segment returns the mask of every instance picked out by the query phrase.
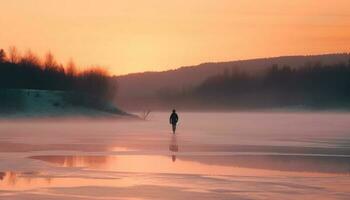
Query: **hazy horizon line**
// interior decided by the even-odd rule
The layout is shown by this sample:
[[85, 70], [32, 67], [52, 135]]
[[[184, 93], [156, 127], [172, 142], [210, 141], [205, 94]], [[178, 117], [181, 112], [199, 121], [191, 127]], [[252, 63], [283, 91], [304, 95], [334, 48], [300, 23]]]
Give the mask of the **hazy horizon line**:
[[349, 54], [350, 56], [350, 51], [346, 51], [348, 52], [333, 52], [325, 53], [305, 54], [288, 54], [276, 56], [257, 57], [245, 58], [228, 60], [216, 61], [210, 61], [200, 62], [196, 64], [192, 64], [184, 65], [177, 67], [164, 70], [148, 70], [144, 71], [127, 73], [123, 74], [112, 74], [112, 77], [119, 77], [132, 75], [148, 73], [156, 73], [172, 71], [177, 70], [182, 68], [193, 67], [198, 67], [201, 65], [206, 64], [225, 63], [235, 62], [244, 61], [258, 60], [269, 59], [285, 57], [300, 57], [317, 56], [334, 55]]

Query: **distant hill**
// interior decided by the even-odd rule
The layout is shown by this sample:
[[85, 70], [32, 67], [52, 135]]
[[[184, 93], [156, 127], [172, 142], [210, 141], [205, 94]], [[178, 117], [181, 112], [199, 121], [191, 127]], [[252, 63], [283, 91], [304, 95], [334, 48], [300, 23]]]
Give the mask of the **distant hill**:
[[142, 104], [143, 99], [154, 99], [155, 95], [161, 90], [178, 91], [184, 88], [194, 87], [197, 86], [209, 77], [222, 73], [226, 70], [230, 71], [233, 70], [238, 70], [250, 73], [258, 73], [262, 72], [273, 65], [278, 65], [280, 66], [287, 65], [293, 68], [300, 68], [309, 64], [318, 62], [325, 64], [348, 63], [350, 59], [350, 53], [343, 53], [341, 54], [307, 55], [308, 56], [284, 56], [278, 57], [241, 60], [227, 62], [205, 63], [194, 66], [189, 66], [181, 67], [177, 69], [160, 72], [151, 72], [137, 73], [114, 77], [114, 79], [118, 81], [118, 104], [125, 107], [130, 108], [131, 101], [135, 101], [139, 104]]

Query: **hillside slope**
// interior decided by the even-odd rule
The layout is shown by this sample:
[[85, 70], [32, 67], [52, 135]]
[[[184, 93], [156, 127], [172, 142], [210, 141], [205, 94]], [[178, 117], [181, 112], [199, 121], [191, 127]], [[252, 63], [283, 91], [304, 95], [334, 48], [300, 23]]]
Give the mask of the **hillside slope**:
[[222, 73], [226, 70], [237, 70], [244, 71], [248, 73], [259, 73], [276, 64], [280, 66], [287, 65], [296, 68], [300, 68], [309, 64], [318, 62], [325, 64], [348, 63], [350, 59], [350, 54], [346, 53], [341, 54], [332, 54], [303, 56], [284, 56], [280, 57], [242, 60], [227, 62], [209, 63], [205, 63], [194, 66], [181, 67], [177, 69], [160, 72], [150, 72], [138, 73], [120, 76], [114, 78], [118, 83], [118, 105], [124, 108], [131, 109], [146, 109], [154, 107], [159, 104], [157, 97], [157, 93], [161, 90], [166, 90], [171, 93], [176, 92], [184, 88], [188, 89], [197, 86], [209, 77]]

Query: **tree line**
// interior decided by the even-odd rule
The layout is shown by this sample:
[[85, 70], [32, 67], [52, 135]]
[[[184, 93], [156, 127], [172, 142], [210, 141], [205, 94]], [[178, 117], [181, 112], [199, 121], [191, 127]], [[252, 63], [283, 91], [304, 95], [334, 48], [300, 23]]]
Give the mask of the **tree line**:
[[350, 108], [350, 59], [348, 63], [342, 63], [327, 65], [320, 63], [309, 63], [301, 68], [293, 68], [289, 66], [283, 66], [273, 65], [261, 75], [252, 75], [238, 70], [232, 71], [226, 70], [221, 74], [213, 76], [207, 79], [201, 84], [194, 88], [188, 88], [174, 94], [169, 93], [160, 93], [163, 100], [185, 107], [199, 107], [207, 106], [213, 108], [274, 108], [278, 107], [325, 108]]
[[11, 47], [6, 51], [0, 48], [0, 89], [27, 89], [50, 90], [60, 90], [70, 92], [74, 101], [82, 103], [97, 103], [101, 101], [108, 101], [113, 99], [116, 93], [116, 86], [115, 82], [112, 82], [107, 71], [99, 67], [94, 67], [80, 71], [77, 68], [72, 59], [65, 66], [62, 64], [57, 62], [52, 53], [48, 52], [42, 60], [29, 49], [25, 54], [21, 55], [19, 51], [15, 47]]

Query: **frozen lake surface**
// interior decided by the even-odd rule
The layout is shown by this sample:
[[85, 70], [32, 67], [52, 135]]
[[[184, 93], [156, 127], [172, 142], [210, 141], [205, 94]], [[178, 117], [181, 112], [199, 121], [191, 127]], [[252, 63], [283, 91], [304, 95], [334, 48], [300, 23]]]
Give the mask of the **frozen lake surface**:
[[173, 135], [168, 121], [169, 113], [152, 113], [147, 121], [116, 119], [118, 120], [64, 120], [0, 121], [0, 199], [43, 199], [48, 200], [65, 199], [107, 199], [204, 199], [313, 199], [327, 200], [332, 199], [350, 199], [350, 113], [248, 113], [180, 113], [180, 120], [177, 134]]

